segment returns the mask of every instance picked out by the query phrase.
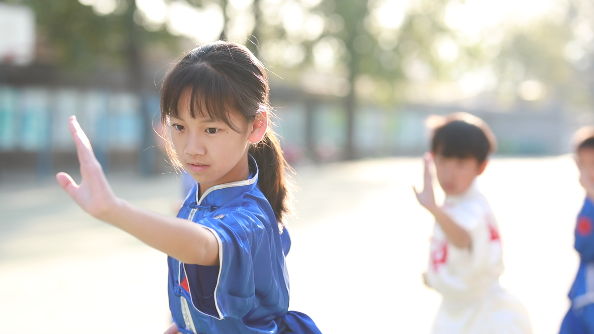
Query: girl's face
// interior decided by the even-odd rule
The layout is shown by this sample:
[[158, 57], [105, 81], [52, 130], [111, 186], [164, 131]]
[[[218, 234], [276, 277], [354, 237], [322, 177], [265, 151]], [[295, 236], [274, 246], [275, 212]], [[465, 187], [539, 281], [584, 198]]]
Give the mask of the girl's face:
[[178, 103], [178, 117], [170, 116], [170, 130], [173, 145], [179, 161], [187, 171], [200, 185], [200, 196], [209, 188], [216, 185], [247, 179], [249, 175], [249, 168], [247, 154], [250, 143], [257, 143], [262, 139], [266, 131], [267, 125], [266, 113], [259, 113], [253, 123], [246, 123], [242, 116], [237, 112], [231, 112], [229, 118], [231, 122], [240, 132], [235, 131], [223, 121], [209, 119], [199, 115], [195, 118], [190, 117], [190, 91], [186, 90], [182, 95]]
[[583, 148], [577, 151], [577, 157], [576, 161], [581, 173], [585, 174], [584, 176], [588, 178], [590, 182], [594, 182], [594, 148]]
[[434, 154], [434, 158], [437, 177], [440, 185], [447, 195], [458, 195], [467, 191], [472, 184], [475, 178], [483, 172], [486, 167], [487, 162], [479, 163], [476, 158], [465, 158], [445, 157], [439, 154]]

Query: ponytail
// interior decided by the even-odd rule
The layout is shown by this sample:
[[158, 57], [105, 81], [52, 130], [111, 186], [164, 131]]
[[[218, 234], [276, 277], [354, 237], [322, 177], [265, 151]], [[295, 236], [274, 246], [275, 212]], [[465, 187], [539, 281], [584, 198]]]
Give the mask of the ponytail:
[[249, 152], [255, 159], [259, 169], [258, 186], [269, 202], [277, 219], [280, 228], [284, 227], [284, 223], [283, 219], [291, 210], [291, 184], [286, 175], [287, 170], [291, 171], [291, 168], [284, 158], [280, 143], [273, 130], [269, 127], [265, 136], [260, 142], [251, 146]]

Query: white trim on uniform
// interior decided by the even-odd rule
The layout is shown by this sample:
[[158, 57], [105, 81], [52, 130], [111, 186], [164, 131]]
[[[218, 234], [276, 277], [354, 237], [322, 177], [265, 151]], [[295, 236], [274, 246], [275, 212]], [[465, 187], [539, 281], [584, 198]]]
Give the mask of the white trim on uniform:
[[[217, 292], [220, 280], [221, 270], [223, 263], [223, 252], [222, 243], [217, 233], [212, 229], [203, 225], [202, 227], [210, 231], [214, 235], [217, 240], [219, 248], [219, 270], [217, 278], [217, 282], [215, 287], [214, 294], [215, 306], [217, 310], [218, 317], [205, 313], [200, 310], [194, 305], [190, 285], [188, 280], [188, 292], [193, 309], [200, 313], [205, 315], [219, 320], [224, 320], [218, 304], [217, 297]], [[178, 285], [181, 285], [180, 279], [181, 277], [181, 269], [183, 264], [184, 275], [187, 281], [187, 273], [185, 269], [185, 263], [178, 262], [178, 272], [179, 270], [178, 279]], [[182, 308], [182, 314], [184, 311]]]
[[193, 219], [197, 210], [196, 208], [192, 208], [190, 212], [188, 217], [187, 220], [192, 221], [193, 221]]
[[212, 187], [206, 190], [206, 191], [202, 196], [201, 198], [198, 198], [199, 194], [199, 191], [196, 192], [196, 197], [197, 205], [200, 205], [202, 200], [210, 193], [213, 191], [222, 189], [226, 188], [244, 186], [254, 184], [258, 176], [257, 173], [252, 178], [245, 180], [232, 182], [218, 185]]
[[578, 309], [594, 303], [594, 263], [589, 263], [586, 267], [585, 279], [586, 281], [586, 293], [582, 295], [575, 298], [574, 299], [572, 304], [574, 309]]
[[594, 303], [594, 292], [587, 292], [587, 293], [577, 297], [573, 300], [573, 308], [576, 309], [582, 308], [590, 304]]
[[[217, 282], [215, 287], [214, 294], [215, 305], [217, 310], [218, 316], [217, 320], [223, 320], [223, 317], [218, 304], [217, 295], [218, 288], [221, 274], [221, 272], [223, 265], [223, 247], [222, 242], [219, 235], [212, 229], [208, 227], [204, 226], [203, 227], [207, 229], [214, 235], [217, 240], [219, 248], [219, 270], [217, 278]], [[189, 288], [189, 283], [188, 286]]]
[[[192, 296], [191, 291], [188, 291], [190, 296], [190, 300], [194, 309], [200, 313], [214, 318], [220, 320], [224, 320], [218, 304], [217, 294], [221, 273], [221, 269], [223, 265], [223, 246], [219, 235], [212, 229], [206, 226], [202, 225], [200, 226], [210, 231], [214, 235], [217, 240], [219, 248], [219, 271], [215, 288], [214, 295], [215, 305], [218, 313], [218, 317], [214, 317], [211, 315], [205, 313], [196, 308], [192, 300]], [[204, 193], [200, 199], [198, 198], [199, 194], [197, 190], [196, 195], [197, 205], [200, 205], [202, 200], [210, 193], [213, 191], [227, 188], [245, 186], [250, 185], [255, 183], [258, 177], [257, 172], [252, 178], [245, 180], [232, 182], [211, 187]], [[198, 209], [192, 209], [189, 214], [187, 219], [192, 221]], [[182, 262], [179, 262], [178, 285], [181, 277], [181, 270]], [[184, 272], [187, 280], [187, 275], [184, 268]], [[188, 282], [188, 289], [191, 289]]]
[[187, 301], [183, 296], [180, 296], [182, 313], [185, 325], [185, 329], [190, 331], [195, 334], [197, 334], [193, 321], [189, 308]]
[[[218, 317], [214, 317], [201, 311], [194, 305], [191, 292], [191, 287], [188, 281], [188, 291], [190, 298], [191, 303], [194, 309], [200, 313], [214, 318], [220, 320], [224, 319], [223, 318], [219, 308], [218, 303], [216, 296], [217, 291], [219, 283], [221, 272], [220, 268], [222, 267], [223, 261], [223, 254], [222, 243], [219, 236], [215, 231], [208, 227], [202, 225], [200, 226], [210, 231], [214, 235], [217, 240], [219, 248], [219, 266], [220, 266], [214, 293], [215, 305], [218, 313]], [[181, 285], [181, 273], [182, 263], [184, 266], [184, 274], [187, 281], [187, 274], [185, 268], [185, 264], [178, 260], [178, 285]], [[188, 220], [192, 220], [197, 209], [192, 209], [188, 217]], [[184, 321], [186, 316], [184, 312], [187, 310], [183, 309], [183, 302], [182, 305], [182, 313], [184, 313]], [[186, 302], [185, 306], [188, 307], [187, 302]], [[185, 298], [181, 297], [184, 301], [185, 301]]]

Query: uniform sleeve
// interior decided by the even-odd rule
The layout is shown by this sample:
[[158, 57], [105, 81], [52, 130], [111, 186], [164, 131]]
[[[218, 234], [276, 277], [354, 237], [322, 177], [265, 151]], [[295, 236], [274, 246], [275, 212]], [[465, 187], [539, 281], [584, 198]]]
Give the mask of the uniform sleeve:
[[594, 213], [594, 206], [592, 202], [589, 198], [586, 198], [580, 214], [578, 216], [575, 232], [575, 248], [578, 252], [582, 260], [588, 262], [594, 260], [594, 235], [593, 231]]
[[477, 280], [481, 280], [484, 275], [492, 270], [496, 271], [501, 261], [501, 252], [493, 252], [491, 245], [492, 242], [499, 242], [499, 236], [496, 231], [495, 222], [492, 222], [492, 216], [487, 212], [478, 207], [461, 207], [460, 210], [453, 210], [448, 213], [451, 219], [465, 229], [470, 234], [471, 242], [470, 249], [461, 249], [454, 246], [450, 243], [449, 249], [451, 258], [447, 261], [451, 262], [453, 268], [458, 274], [454, 276], [462, 277], [464, 281], [469, 282]]
[[[246, 214], [235, 212], [231, 215], [219, 215], [217, 219], [211, 218], [202, 219], [199, 223], [212, 232], [217, 239], [219, 246], [219, 267], [205, 267], [197, 266], [198, 270], [192, 270], [188, 267], [196, 265], [185, 265], [188, 278], [188, 284], [191, 291], [194, 306], [200, 311], [220, 319], [228, 317], [243, 317], [253, 304], [255, 299], [254, 266], [253, 261], [254, 255], [260, 248], [262, 237], [265, 231], [256, 219]], [[217, 314], [212, 314], [215, 310], [209, 311], [208, 304], [214, 305]], [[206, 299], [206, 303], [199, 298]], [[208, 284], [209, 280], [213, 284]]]
[[471, 238], [471, 249], [461, 249], [454, 246], [450, 243], [451, 246], [452, 256], [459, 256], [466, 257], [471, 253], [480, 253], [483, 244], [484, 234], [484, 230], [483, 228], [486, 223], [485, 219], [485, 215], [475, 208], [471, 207], [463, 207], [455, 210], [446, 210], [446, 214], [457, 224], [468, 232]]
[[446, 214], [469, 233], [472, 241], [470, 250], [458, 248], [447, 242], [447, 248], [440, 253], [445, 265], [441, 266], [429, 271], [430, 275], [427, 276], [429, 285], [439, 291], [445, 296], [455, 296], [472, 295], [484, 288], [485, 280], [492, 276], [498, 276], [501, 266], [501, 252], [494, 252], [490, 245], [491, 239], [487, 214], [480, 208], [466, 206], [448, 210], [446, 210]]

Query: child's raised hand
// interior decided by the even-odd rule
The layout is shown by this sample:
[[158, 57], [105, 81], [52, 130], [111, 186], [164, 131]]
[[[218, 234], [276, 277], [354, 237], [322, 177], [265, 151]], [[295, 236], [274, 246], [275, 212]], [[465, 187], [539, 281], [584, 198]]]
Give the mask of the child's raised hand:
[[80, 165], [82, 179], [79, 185], [66, 173], [61, 172], [56, 175], [56, 179], [61, 186], [81, 208], [90, 214], [99, 219], [108, 213], [109, 209], [113, 207], [117, 204], [117, 199], [114, 195], [106, 179], [101, 166], [95, 157], [89, 140], [77, 121], [75, 116], [71, 116], [69, 122], [69, 128], [75, 144]]
[[420, 204], [427, 209], [431, 211], [433, 209], [437, 206], [435, 200], [434, 192], [433, 187], [433, 178], [431, 174], [429, 166], [432, 162], [432, 156], [427, 152], [424, 156], [424, 183], [423, 188], [421, 192], [417, 191], [416, 187], [413, 186], [413, 189]]

